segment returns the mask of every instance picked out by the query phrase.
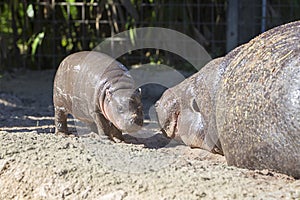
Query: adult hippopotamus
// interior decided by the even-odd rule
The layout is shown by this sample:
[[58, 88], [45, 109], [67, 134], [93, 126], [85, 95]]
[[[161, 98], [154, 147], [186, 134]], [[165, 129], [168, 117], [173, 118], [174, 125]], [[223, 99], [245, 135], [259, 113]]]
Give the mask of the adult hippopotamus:
[[89, 51], [84, 51], [69, 55], [62, 61], [55, 75], [53, 93], [53, 99], [55, 114], [55, 121], [56, 133], [68, 133], [67, 126], [67, 115], [71, 114], [76, 118], [85, 123], [94, 131], [107, 135], [110, 139], [117, 138], [122, 139], [122, 132], [134, 132], [140, 129], [143, 123], [143, 113], [140, 92], [135, 88], [134, 81], [129, 72], [123, 65], [112, 58], [99, 52]]
[[223, 151], [229, 165], [253, 169], [271, 169], [300, 178], [300, 41], [300, 21], [298, 21], [274, 28], [260, 35], [247, 43], [231, 62], [223, 66], [224, 70], [219, 86], [218, 94], [216, 100], [216, 119], [218, 132]]
[[[235, 49], [222, 58], [212, 61], [191, 78], [174, 87], [167, 90], [157, 104], [157, 113], [160, 126], [170, 136], [178, 135], [188, 145], [205, 149], [210, 151], [224, 154], [228, 164], [249, 169], [270, 169], [300, 178], [300, 41], [300, 21], [290, 23], [276, 27], [258, 36], [249, 42]], [[198, 91], [197, 95], [190, 95], [189, 90]], [[209, 138], [214, 138], [212, 145], [207, 142]], [[175, 94], [176, 98], [170, 97]]]

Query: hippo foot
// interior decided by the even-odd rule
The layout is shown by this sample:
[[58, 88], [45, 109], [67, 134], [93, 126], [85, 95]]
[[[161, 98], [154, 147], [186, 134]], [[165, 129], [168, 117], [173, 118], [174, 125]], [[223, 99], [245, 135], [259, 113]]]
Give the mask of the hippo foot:
[[122, 135], [121, 138], [118, 136], [119, 137], [109, 136], [108, 135], [100, 133], [100, 134], [96, 132], [93, 131], [87, 134], [82, 135], [81, 137], [85, 138], [90, 137], [90, 138], [94, 138], [105, 143], [112, 143], [110, 142], [116, 143], [120, 143], [124, 141], [124, 139]]
[[114, 137], [110, 139], [116, 143], [121, 143], [125, 140], [124, 139], [123, 137], [119, 138], [121, 137]]
[[114, 143], [114, 141], [110, 139], [107, 135], [101, 134], [96, 133], [98, 132], [93, 132], [92, 130], [92, 132], [82, 135], [81, 134], [81, 138], [91, 138], [95, 139], [95, 140], [105, 144], [110, 144]]
[[224, 156], [224, 154], [222, 150], [216, 147], [214, 147], [211, 151], [212, 153], [217, 154]]
[[54, 133], [58, 136], [69, 137], [78, 137], [78, 135], [72, 133], [72, 132], [67, 131], [63, 132], [61, 131], [57, 131]]
[[116, 143], [120, 143], [124, 141], [124, 138], [122, 134], [116, 134], [118, 135], [112, 134], [107, 136], [105, 134], [105, 136], [111, 140]]

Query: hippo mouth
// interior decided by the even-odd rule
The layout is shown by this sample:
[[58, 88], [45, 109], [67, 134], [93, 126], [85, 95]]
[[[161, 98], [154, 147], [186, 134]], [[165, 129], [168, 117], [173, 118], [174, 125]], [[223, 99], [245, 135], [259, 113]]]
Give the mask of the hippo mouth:
[[175, 125], [174, 123], [173, 134], [173, 138], [175, 138], [178, 132], [178, 122], [180, 113], [179, 112], [175, 112], [175, 116], [174, 119], [175, 117], [174, 121]]
[[161, 129], [162, 133], [166, 136], [170, 138], [175, 138], [177, 137], [178, 127], [178, 121], [180, 113], [179, 112], [175, 112], [171, 118], [171, 119], [166, 127]]
[[129, 133], [133, 133], [138, 131], [142, 128], [143, 124], [143, 118], [139, 117], [137, 114], [133, 114], [131, 117], [127, 118], [122, 122], [121, 121], [117, 121], [115, 125], [117, 128], [123, 132]]

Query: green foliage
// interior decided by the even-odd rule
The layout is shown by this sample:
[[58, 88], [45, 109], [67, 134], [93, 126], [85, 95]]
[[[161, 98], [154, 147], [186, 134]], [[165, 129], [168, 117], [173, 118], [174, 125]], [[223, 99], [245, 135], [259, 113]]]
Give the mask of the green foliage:
[[30, 18], [34, 18], [34, 12], [33, 5], [31, 4], [29, 4], [26, 11], [28, 17]]
[[69, 14], [70, 16], [71, 19], [76, 19], [76, 18], [78, 15], [78, 11], [76, 7], [75, 5], [74, 7], [74, 3], [77, 1], [73, 0], [66, 0], [66, 1], [68, 4], [69, 9], [69, 13], [68, 12], [68, 8], [67, 11], [63, 5], [61, 5], [61, 9], [63, 14], [64, 19], [69, 19]]
[[[125, 30], [130, 30], [131, 42], [134, 42], [134, 33], [133, 28], [138, 27], [155, 26], [171, 28], [186, 34], [192, 37], [205, 47], [214, 57], [221, 55], [225, 52], [226, 12], [227, 0], [203, 0], [199, 1], [187, 0], [182, 1], [176, 0], [85, 0], [78, 1], [72, 0], [41, 1], [29, 0], [5, 0], [0, 2], [0, 69], [9, 69], [13, 67], [25, 67], [34, 69], [55, 68], [64, 56], [70, 53], [81, 50], [92, 49], [105, 38]], [[282, 20], [286, 21], [300, 17], [300, 0], [284, 1], [286, 0], [273, 0], [268, 2], [268, 23], [270, 27], [274, 24], [280, 24], [278, 20]], [[127, 57], [121, 58], [128, 66], [137, 62], [162, 63], [178, 67], [188, 68], [186, 61], [178, 61], [173, 59], [175, 56], [160, 50], [147, 49], [128, 53], [130, 57], [142, 57], [144, 61], [134, 61], [134, 63]], [[210, 41], [223, 41], [223, 44], [218, 45]], [[280, 7], [281, 4], [289, 5], [290, 6]]]
[[11, 13], [8, 6], [9, 6], [8, 4], [4, 4], [4, 5], [0, 7], [0, 27], [1, 33], [12, 33], [12, 29], [10, 25], [8, 23], [9, 20], [11, 20]]
[[31, 54], [33, 57], [36, 53], [38, 46], [41, 45], [42, 42], [44, 38], [45, 33], [44, 32], [40, 32], [42, 33], [39, 33], [35, 36], [34, 37], [31, 47], [32, 49]]

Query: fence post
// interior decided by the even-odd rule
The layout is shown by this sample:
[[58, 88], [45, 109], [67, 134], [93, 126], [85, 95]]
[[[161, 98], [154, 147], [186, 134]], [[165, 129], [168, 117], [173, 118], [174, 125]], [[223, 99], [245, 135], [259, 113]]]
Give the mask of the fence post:
[[238, 45], [238, 0], [228, 0], [227, 15], [227, 22], [226, 41], [226, 51], [228, 52], [234, 48]]
[[248, 42], [256, 36], [261, 32], [261, 24], [262, 8], [261, 6], [262, 0], [239, 0], [239, 15], [238, 40], [238, 44], [242, 44]]

